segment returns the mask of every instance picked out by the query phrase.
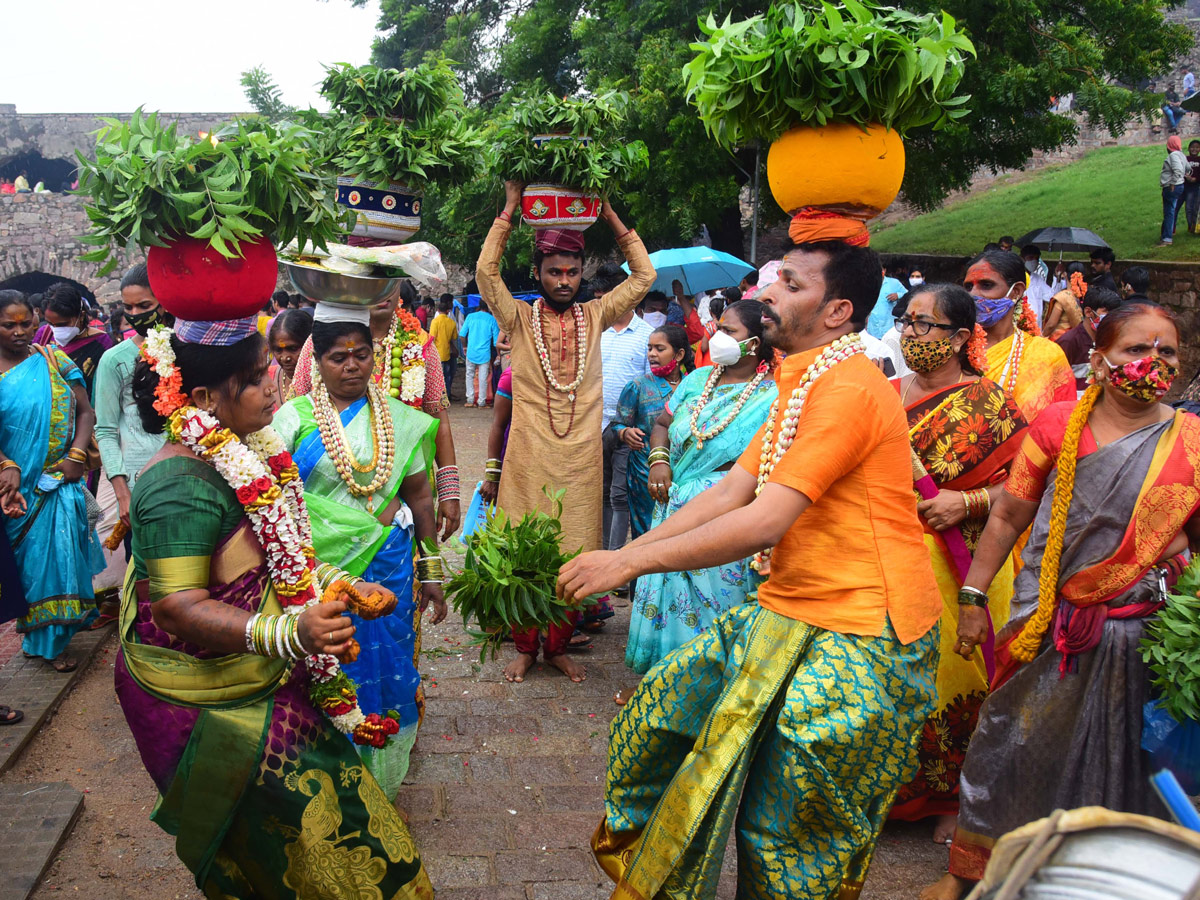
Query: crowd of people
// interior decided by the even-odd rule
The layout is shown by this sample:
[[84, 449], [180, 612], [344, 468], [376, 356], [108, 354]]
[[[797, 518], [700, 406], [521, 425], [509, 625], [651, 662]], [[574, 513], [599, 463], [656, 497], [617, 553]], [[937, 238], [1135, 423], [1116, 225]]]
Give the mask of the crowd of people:
[[[1146, 786], [1139, 723], [1151, 687], [1136, 646], [1200, 533], [1200, 429], [1190, 388], [1178, 410], [1161, 403], [1180, 367], [1177, 321], [1147, 297], [1151, 274], [1137, 265], [1116, 273], [1111, 250], [1049, 269], [1037, 247], [1014, 248], [1009, 237], [983, 249], [952, 282], [927, 282], [918, 269], [813, 231], [771, 270], [701, 296], [653, 291], [656, 275], [642, 241], [606, 201], [600, 213], [629, 268], [602, 263], [588, 279], [584, 233], [542, 228], [535, 238], [536, 300], [515, 299], [500, 271], [522, 188], [511, 183], [477, 261], [478, 302], [422, 298], [411, 284], [377, 306], [348, 309], [277, 293], [261, 314], [226, 322], [176, 320], [157, 302], [144, 264], [124, 274], [121, 313], [103, 321], [75, 285], [58, 283], [36, 297], [0, 290], [0, 616], [16, 620], [24, 652], [66, 672], [75, 631], [118, 618], [117, 698], [161, 799], [155, 815], [207, 896], [334, 897], [341, 878], [398, 899], [433, 896], [417, 847], [394, 806], [425, 711], [419, 656], [422, 624], [447, 617], [441, 548], [463, 521], [449, 394], [463, 360], [466, 407], [493, 407], [479, 500], [513, 517], [554, 509], [550, 492], [563, 491], [563, 549], [583, 551], [559, 572], [558, 592], [577, 605], [566, 623], [514, 633], [503, 677], [524, 682], [540, 656], [574, 683], [588, 675], [577, 651], [622, 603], [630, 607], [626, 663], [642, 680], [615, 697], [604, 810], [592, 849], [622, 896], [713, 896], [730, 829], [736, 829], [740, 897], [857, 897], [886, 820], [928, 820], [935, 840], [949, 845], [949, 871], [921, 896], [957, 900], [982, 873], [996, 838], [1057, 808], [1092, 805], [1165, 816]], [[105, 565], [95, 527], [108, 510], [120, 521], [107, 546], [132, 561], [119, 596], [96, 598], [91, 579]], [[0, 725], [20, 716], [0, 706]]]

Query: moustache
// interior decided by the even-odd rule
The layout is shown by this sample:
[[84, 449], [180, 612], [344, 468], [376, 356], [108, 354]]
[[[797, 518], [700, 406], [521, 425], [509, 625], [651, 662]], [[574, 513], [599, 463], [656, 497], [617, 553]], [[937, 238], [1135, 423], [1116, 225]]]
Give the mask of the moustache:
[[781, 317], [773, 308], [764, 304], [762, 308], [762, 316], [771, 320], [777, 325], [781, 325]]

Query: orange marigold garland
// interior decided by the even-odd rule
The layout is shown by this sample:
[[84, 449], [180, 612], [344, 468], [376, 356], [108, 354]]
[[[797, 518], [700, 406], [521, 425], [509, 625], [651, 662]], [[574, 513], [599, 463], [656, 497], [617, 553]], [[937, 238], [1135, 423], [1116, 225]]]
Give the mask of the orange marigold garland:
[[1089, 285], [1085, 280], [1083, 274], [1079, 272], [1073, 272], [1070, 277], [1069, 282], [1069, 287], [1077, 300], [1083, 300], [1088, 290]]
[[967, 344], [968, 363], [979, 373], [985, 372], [987, 367], [987, 334], [981, 325], [976, 323]]
[[1034, 313], [1027, 299], [1024, 295], [1021, 299], [1016, 321], [1016, 326], [1028, 334], [1035, 336], [1041, 336], [1041, 332], [1037, 317]]

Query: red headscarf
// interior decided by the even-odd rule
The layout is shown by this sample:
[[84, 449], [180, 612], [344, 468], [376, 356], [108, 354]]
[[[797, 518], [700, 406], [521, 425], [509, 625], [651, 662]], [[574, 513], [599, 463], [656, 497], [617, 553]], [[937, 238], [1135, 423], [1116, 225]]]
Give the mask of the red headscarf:
[[1182, 145], [1180, 136], [1176, 135], [1172, 135], [1168, 138], [1167, 145], [1168, 152], [1181, 151]]
[[560, 253], [579, 255], [584, 251], [584, 236], [582, 232], [573, 230], [553, 228], [538, 229], [535, 238], [535, 246], [545, 254]]

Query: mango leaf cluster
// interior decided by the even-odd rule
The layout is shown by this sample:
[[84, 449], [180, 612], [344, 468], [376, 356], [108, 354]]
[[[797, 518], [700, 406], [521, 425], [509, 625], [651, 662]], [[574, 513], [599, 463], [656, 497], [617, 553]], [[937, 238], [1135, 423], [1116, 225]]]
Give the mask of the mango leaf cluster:
[[206, 241], [226, 258], [240, 256], [239, 244], [268, 234], [277, 246], [295, 240], [322, 246], [347, 232], [351, 215], [336, 204], [334, 184], [314, 171], [318, 160], [317, 137], [308, 129], [292, 123], [273, 124], [259, 118], [236, 122], [204, 137], [180, 137], [174, 124], [163, 125], [155, 112], [145, 116], [140, 108], [128, 122], [103, 117], [93, 160], [79, 153], [80, 179], [78, 192], [88, 198], [85, 208], [93, 229], [81, 239], [94, 248], [81, 258], [102, 264], [101, 275], [111, 271], [121, 260], [121, 252], [132, 244], [163, 247], [183, 235]]
[[[525, 182], [551, 182], [594, 193], [605, 193], [617, 190], [623, 181], [640, 176], [648, 167], [648, 151], [643, 141], [626, 139], [623, 133], [630, 100], [628, 92], [611, 90], [592, 97], [560, 97], [550, 92], [514, 97], [506, 114], [497, 123], [490, 151], [489, 167], [501, 180], [513, 179]], [[538, 135], [562, 135], [566, 139], [545, 141], [538, 147], [531, 138]]]
[[[545, 492], [553, 504], [553, 515], [540, 511], [529, 512], [515, 524], [500, 510], [491, 515], [486, 525], [467, 538], [463, 568], [446, 583], [445, 589], [455, 609], [461, 614], [476, 645], [481, 646], [480, 659], [494, 658], [504, 635], [510, 629], [542, 628], [567, 622], [571, 604], [558, 598], [556, 588], [559, 569], [579, 552], [565, 554], [561, 548], [562, 528], [560, 520], [564, 490], [553, 493]], [[471, 621], [476, 623], [478, 631], [468, 628]]]
[[1194, 556], [1171, 592], [1157, 617], [1146, 622], [1146, 635], [1138, 648], [1150, 670], [1152, 685], [1169, 714], [1179, 722], [1200, 721], [1200, 595], [1200, 556]]
[[920, 15], [859, 0], [793, 2], [772, 5], [765, 14], [734, 22], [729, 15], [720, 23], [710, 14], [698, 24], [707, 39], [690, 45], [696, 55], [683, 69], [687, 99], [696, 107], [709, 135], [721, 146], [732, 148], [758, 141], [771, 142], [791, 127], [846, 122], [864, 125], [879, 123], [903, 133], [923, 125], [938, 129], [968, 114], [968, 95], [958, 93], [967, 57], [975, 55], [973, 45], [948, 13]]
[[320, 118], [327, 163], [338, 173], [358, 180], [405, 183], [415, 187], [427, 181], [457, 185], [477, 176], [482, 166], [483, 136], [468, 120], [462, 92], [450, 61], [437, 55], [416, 66], [402, 70], [341, 64], [328, 68], [321, 94], [332, 104], [333, 112]]

